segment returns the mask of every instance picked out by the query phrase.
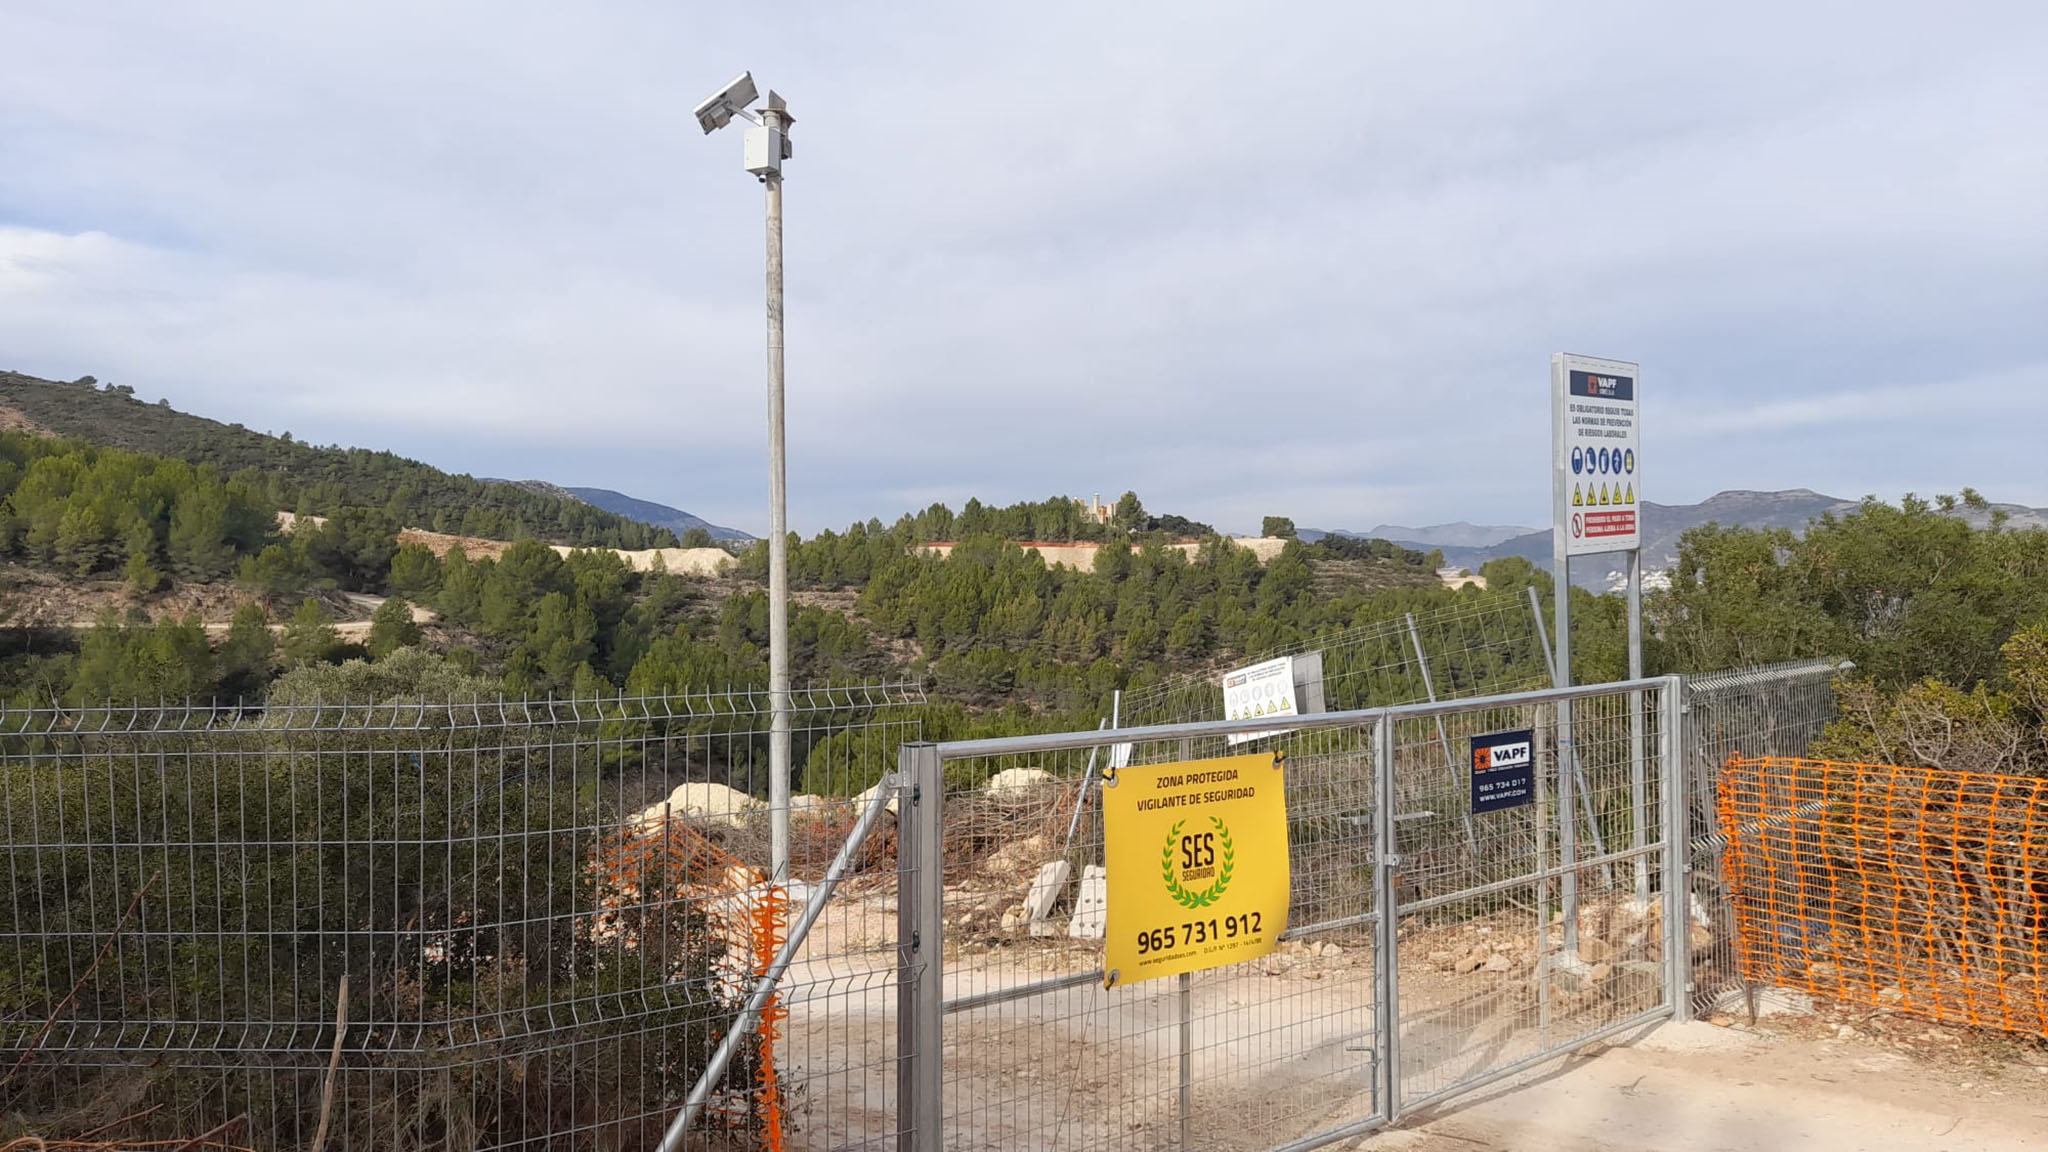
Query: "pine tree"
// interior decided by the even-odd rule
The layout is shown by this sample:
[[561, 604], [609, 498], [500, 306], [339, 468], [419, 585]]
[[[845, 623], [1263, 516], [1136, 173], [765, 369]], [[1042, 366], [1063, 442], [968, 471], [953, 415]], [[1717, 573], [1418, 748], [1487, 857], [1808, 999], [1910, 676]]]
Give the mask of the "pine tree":
[[276, 656], [276, 640], [269, 625], [267, 615], [260, 604], [245, 604], [236, 611], [227, 634], [217, 654], [217, 667], [219, 675], [219, 696], [224, 700], [245, 700], [258, 698], [271, 676]]
[[166, 547], [173, 572], [181, 579], [202, 582], [220, 579], [233, 570], [234, 546], [226, 539], [228, 507], [225, 491], [217, 485], [201, 485], [180, 495], [172, 512]]
[[128, 559], [122, 575], [135, 594], [144, 595], [156, 592], [164, 585], [164, 575], [154, 566], [155, 539], [147, 524], [139, 520], [131, 526], [128, 538]]
[[328, 621], [325, 612], [316, 600], [309, 598], [303, 601], [283, 630], [279, 646], [287, 667], [292, 668], [331, 661], [341, 648], [340, 636]]
[[444, 619], [456, 624], [467, 626], [476, 624], [481, 610], [481, 583], [475, 567], [469, 560], [463, 548], [455, 547], [445, 555], [442, 562], [442, 578], [437, 604]]
[[397, 649], [419, 645], [422, 637], [421, 630], [413, 618], [412, 606], [402, 598], [393, 596], [380, 605], [372, 615], [372, 624], [367, 645], [372, 660], [382, 660]]
[[264, 547], [258, 554], [242, 559], [237, 579], [240, 585], [272, 602], [281, 601], [302, 591], [311, 578], [300, 549], [302, 545], [295, 541], [291, 545], [273, 544]]
[[392, 558], [388, 586], [394, 594], [422, 601], [430, 600], [440, 587], [442, 579], [442, 566], [429, 549], [418, 543], [401, 544]]

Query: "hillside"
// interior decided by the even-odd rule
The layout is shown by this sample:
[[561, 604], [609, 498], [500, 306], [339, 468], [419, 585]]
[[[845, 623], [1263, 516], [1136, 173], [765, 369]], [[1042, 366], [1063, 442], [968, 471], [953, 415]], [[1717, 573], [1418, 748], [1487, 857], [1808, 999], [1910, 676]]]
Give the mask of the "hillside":
[[146, 404], [126, 389], [98, 388], [89, 376], [73, 383], [55, 382], [11, 372], [0, 372], [0, 425], [84, 440], [99, 445], [216, 466], [223, 474], [247, 481], [278, 507], [325, 515], [350, 506], [381, 508], [408, 526], [500, 539], [531, 537], [555, 543], [636, 549], [677, 546], [675, 535], [564, 495], [551, 495], [451, 474], [390, 452], [311, 445], [178, 411], [164, 401]]

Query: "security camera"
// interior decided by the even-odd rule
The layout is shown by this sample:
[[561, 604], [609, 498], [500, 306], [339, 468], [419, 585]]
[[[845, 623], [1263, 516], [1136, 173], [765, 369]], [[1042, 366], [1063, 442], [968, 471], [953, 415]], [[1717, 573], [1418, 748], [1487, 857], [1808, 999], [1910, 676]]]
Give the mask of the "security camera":
[[744, 72], [721, 90], [694, 108], [694, 114], [704, 132], [708, 134], [726, 125], [735, 114], [752, 120], [746, 109], [757, 97], [757, 89], [750, 72]]

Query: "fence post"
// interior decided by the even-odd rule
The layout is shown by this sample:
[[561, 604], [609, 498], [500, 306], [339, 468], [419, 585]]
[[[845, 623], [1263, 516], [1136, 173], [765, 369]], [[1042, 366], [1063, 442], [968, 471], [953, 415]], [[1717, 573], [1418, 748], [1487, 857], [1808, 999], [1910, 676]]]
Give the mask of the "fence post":
[[905, 743], [899, 752], [898, 797], [898, 1003], [897, 1116], [899, 1152], [939, 1152], [943, 1147], [943, 1090], [942, 875], [943, 765], [936, 743]]
[[[1406, 627], [1421, 675], [1427, 700], [1431, 703], [1437, 702], [1433, 679], [1419, 635], [1414, 613], [1405, 613]], [[1448, 738], [1443, 716], [1439, 714], [1434, 718], [1438, 739], [1443, 751], [1449, 780], [1454, 790], [1464, 783]], [[1464, 833], [1469, 854], [1476, 860], [1480, 853], [1470, 810], [1461, 812]]]
[[1393, 816], [1395, 804], [1395, 732], [1392, 717], [1381, 716], [1374, 728], [1374, 816], [1377, 860], [1375, 870], [1376, 944], [1375, 1028], [1379, 1053], [1378, 1077], [1383, 1097], [1383, 1114], [1391, 1125], [1400, 1115], [1398, 948], [1398, 912], [1396, 880], [1399, 863]]
[[1690, 711], [1689, 688], [1679, 676], [1668, 677], [1661, 692], [1662, 717], [1659, 758], [1663, 765], [1660, 791], [1665, 815], [1665, 939], [1666, 971], [1674, 1021], [1685, 1022], [1692, 1018], [1692, 963], [1690, 939], [1692, 853], [1688, 844], [1690, 783], [1684, 735], [1685, 715]]
[[[1595, 855], [1605, 856], [1607, 852], [1597, 811], [1580, 762], [1570, 739], [1571, 727], [1565, 704], [1560, 702], [1558, 715], [1561, 721], [1558, 745], [1560, 771], [1572, 771], [1594, 842]], [[1552, 647], [1534, 586], [1526, 589], [1538, 637], [1553, 685], [1559, 686], [1557, 655]], [[1611, 887], [1613, 881], [1612, 864], [1602, 865], [1603, 881]], [[1575, 926], [1567, 929], [1575, 948]], [[1560, 794], [1568, 796], [1572, 790], [1560, 786]], [[1567, 808], [1560, 819], [1570, 818]], [[1568, 750], [1570, 755], [1569, 762], [1563, 758]]]
[[[1191, 973], [1178, 973], [1176, 994], [1178, 1023], [1178, 1094], [1177, 1098], [1178, 1128], [1177, 1147], [1184, 1152], [1189, 1151], [1192, 1119], [1192, 1022], [1193, 1010]], [[1182, 738], [1179, 753], [1181, 761], [1191, 760], [1193, 756], [1193, 740]]]

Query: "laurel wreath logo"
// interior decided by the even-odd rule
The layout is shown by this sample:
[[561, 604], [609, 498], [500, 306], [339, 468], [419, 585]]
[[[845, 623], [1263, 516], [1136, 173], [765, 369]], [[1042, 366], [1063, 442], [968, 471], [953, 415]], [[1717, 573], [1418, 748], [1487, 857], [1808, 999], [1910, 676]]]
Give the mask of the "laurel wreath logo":
[[1167, 838], [1162, 853], [1162, 873], [1168, 893], [1178, 904], [1190, 909], [1198, 909], [1210, 905], [1221, 897], [1231, 880], [1234, 869], [1234, 845], [1227, 827], [1221, 819], [1211, 816], [1210, 820], [1219, 836], [1219, 868], [1215, 879], [1208, 887], [1197, 890], [1188, 889], [1179, 882], [1174, 864], [1174, 857], [1186, 821], [1175, 822]]

